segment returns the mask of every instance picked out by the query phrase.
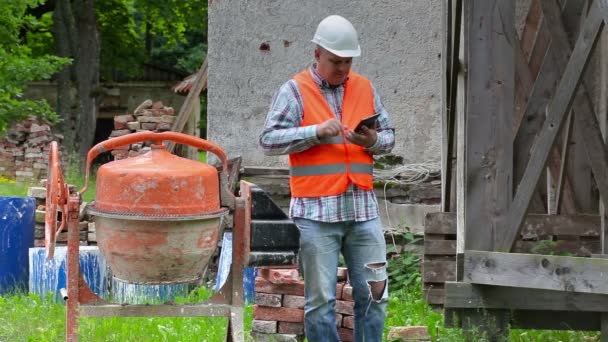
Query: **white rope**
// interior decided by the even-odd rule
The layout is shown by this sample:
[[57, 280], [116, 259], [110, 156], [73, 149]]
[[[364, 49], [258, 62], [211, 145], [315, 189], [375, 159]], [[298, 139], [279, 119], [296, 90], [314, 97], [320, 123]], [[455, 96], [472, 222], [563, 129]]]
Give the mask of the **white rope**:
[[[439, 162], [431, 162], [433, 161], [416, 164], [400, 165], [390, 169], [373, 169], [374, 180], [384, 181], [385, 183], [383, 189], [385, 209], [389, 227], [394, 227], [392, 224], [388, 208], [388, 201], [386, 198], [386, 190], [389, 183], [394, 183], [406, 185], [411, 185], [420, 184], [425, 182], [432, 178], [438, 177], [441, 174]], [[393, 238], [393, 245], [395, 245], [394, 236]]]

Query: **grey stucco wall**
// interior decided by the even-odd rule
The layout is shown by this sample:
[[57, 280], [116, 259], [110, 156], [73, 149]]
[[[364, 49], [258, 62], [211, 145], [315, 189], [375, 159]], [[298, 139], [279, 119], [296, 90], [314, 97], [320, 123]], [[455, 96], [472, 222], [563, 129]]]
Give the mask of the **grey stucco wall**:
[[[266, 166], [286, 166], [286, 157], [265, 157], [258, 145], [258, 138], [274, 92], [294, 74], [312, 63], [314, 46], [310, 41], [320, 20], [331, 14], [339, 14], [350, 20], [358, 31], [363, 56], [355, 59], [352, 69], [370, 78], [379, 92], [396, 128], [396, 145], [393, 152], [404, 157], [408, 164], [440, 159], [441, 123], [440, 114], [441, 92], [441, 0], [394, 0], [376, 1], [352, 0], [327, 1], [275, 0], [256, 1], [246, 0], [215, 0], [209, 6], [208, 138], [223, 147], [230, 156], [242, 155], [245, 165]], [[260, 50], [261, 43], [268, 43], [269, 51]]]

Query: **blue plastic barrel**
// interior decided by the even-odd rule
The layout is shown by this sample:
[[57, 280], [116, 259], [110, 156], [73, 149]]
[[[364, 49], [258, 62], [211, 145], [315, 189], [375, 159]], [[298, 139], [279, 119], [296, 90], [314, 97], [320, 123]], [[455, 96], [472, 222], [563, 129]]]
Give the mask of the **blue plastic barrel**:
[[[54, 297], [55, 302], [63, 302], [60, 293], [60, 288], [66, 288], [67, 271], [67, 247], [63, 246], [56, 246], [54, 254], [54, 258], [50, 260], [47, 259], [45, 249], [39, 247], [29, 248], [29, 292], [37, 295], [42, 298], [46, 298], [47, 293], [52, 293]], [[103, 299], [109, 298], [109, 287], [110, 281], [105, 260], [102, 255], [97, 246], [79, 246], [79, 253], [80, 269], [86, 282], [91, 290]]]
[[35, 216], [35, 199], [27, 197], [0, 197], [0, 293], [4, 294], [19, 290], [23, 291], [27, 290], [28, 280], [28, 249], [34, 245]]

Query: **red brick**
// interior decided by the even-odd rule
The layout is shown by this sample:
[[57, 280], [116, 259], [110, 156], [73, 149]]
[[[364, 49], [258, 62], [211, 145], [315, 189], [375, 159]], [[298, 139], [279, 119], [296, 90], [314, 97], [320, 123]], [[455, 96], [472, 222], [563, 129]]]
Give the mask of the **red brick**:
[[343, 328], [339, 328], [338, 331], [338, 333], [342, 342], [350, 342], [354, 341], [354, 334], [353, 330]]
[[283, 297], [283, 307], [293, 308], [304, 309], [305, 299], [303, 296], [285, 295]]
[[295, 334], [299, 335], [304, 333], [304, 323], [281, 322], [278, 322], [278, 332], [284, 334]]
[[298, 323], [304, 323], [304, 310], [292, 308], [285, 308], [281, 307], [277, 308], [267, 307], [256, 305], [254, 305], [253, 314], [254, 319], [260, 320], [273, 321], [278, 321]]
[[145, 122], [141, 123], [141, 129], [146, 130], [152, 131], [157, 129], [158, 124], [156, 123]]
[[348, 301], [353, 301], [352, 294], [352, 287], [350, 284], [346, 284], [343, 288], [342, 297], [343, 300]]
[[282, 295], [278, 294], [256, 293], [255, 296], [255, 304], [262, 306], [273, 307], [281, 307], [282, 297]]
[[255, 332], [268, 333], [276, 333], [277, 331], [277, 323], [279, 323], [275, 321], [253, 320], [251, 330]]
[[303, 282], [303, 280], [301, 280], [297, 269], [283, 269], [263, 268], [259, 268], [258, 271], [258, 275], [263, 278], [274, 284], [293, 284]]
[[286, 294], [301, 296], [304, 296], [304, 284], [303, 282], [295, 284], [273, 284], [261, 277], [257, 277], [255, 285], [255, 291], [263, 293]]
[[151, 108], [154, 109], [163, 109], [164, 107], [164, 105], [162, 101], [158, 101], [153, 103]]
[[129, 114], [125, 115], [119, 115], [114, 117], [114, 129], [117, 130], [127, 129], [127, 123], [135, 120], [134, 116]]
[[110, 135], [110, 137], [117, 137], [126, 135], [131, 133], [131, 131], [127, 129], [123, 129], [121, 130], [113, 130]]
[[418, 341], [430, 341], [431, 338], [429, 334], [426, 326], [409, 326], [407, 327], [390, 327], [389, 332], [387, 338], [390, 340], [404, 340], [411, 341], [409, 340]]
[[337, 301], [336, 302], [336, 312], [348, 315], [354, 315], [354, 302], [352, 302], [339, 300]]
[[336, 288], [336, 299], [338, 300], [342, 299], [342, 295], [344, 284], [345, 283], [337, 283]]
[[170, 123], [160, 122], [162, 123], [158, 123], [157, 130], [167, 131], [172, 129], [172, 124]]
[[344, 327], [350, 329], [354, 329], [354, 316], [346, 316], [343, 318], [342, 325]]
[[341, 327], [342, 325], [343, 315], [336, 313], [335, 315], [336, 325], [337, 327]]

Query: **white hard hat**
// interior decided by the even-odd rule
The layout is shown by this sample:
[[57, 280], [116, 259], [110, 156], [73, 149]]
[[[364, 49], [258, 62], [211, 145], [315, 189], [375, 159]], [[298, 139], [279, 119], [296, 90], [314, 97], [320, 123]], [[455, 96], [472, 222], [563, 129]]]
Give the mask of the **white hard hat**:
[[312, 41], [332, 53], [340, 57], [356, 57], [360, 56], [361, 52], [356, 31], [352, 24], [346, 19], [338, 15], [331, 15], [322, 20], [319, 24]]

